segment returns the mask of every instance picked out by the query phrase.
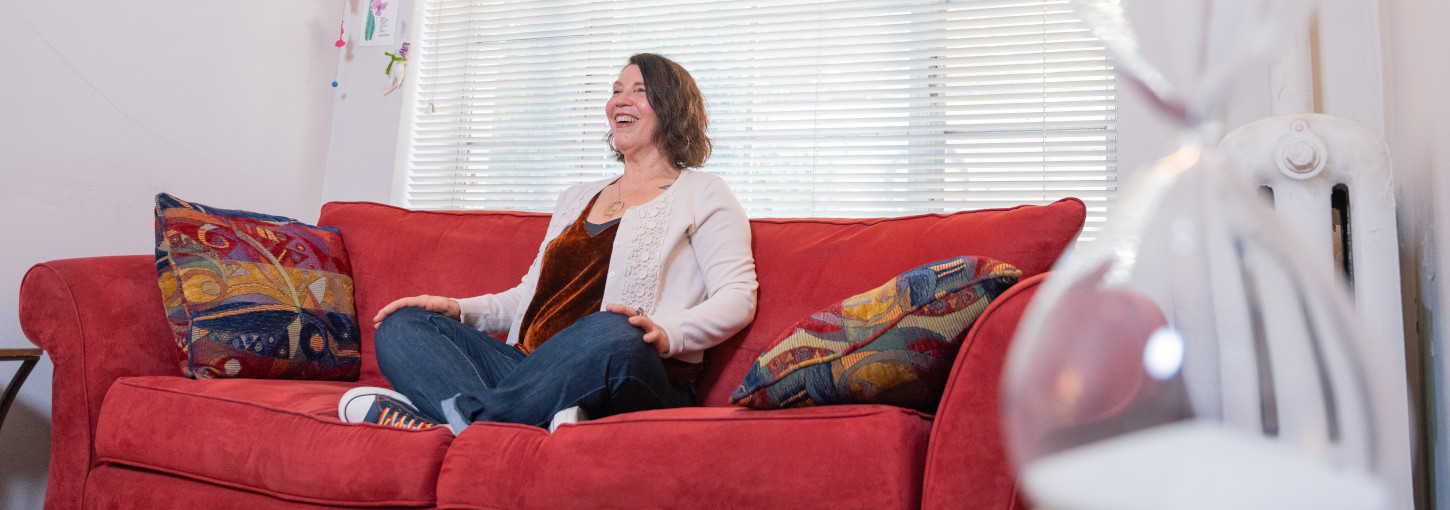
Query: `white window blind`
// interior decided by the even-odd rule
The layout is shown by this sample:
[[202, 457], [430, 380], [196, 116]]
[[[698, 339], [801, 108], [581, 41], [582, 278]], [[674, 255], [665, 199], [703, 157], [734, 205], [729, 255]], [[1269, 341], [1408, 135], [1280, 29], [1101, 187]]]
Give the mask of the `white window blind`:
[[549, 211], [558, 193], [569, 186], [621, 172], [602, 139], [607, 130], [603, 107], [620, 69], [634, 52], [656, 52], [674, 59], [691, 72], [706, 98], [715, 152], [703, 169], [725, 177], [753, 217], [884, 216], [1045, 203], [1073, 195], [1089, 203], [1089, 231], [1096, 229], [1115, 195], [1115, 80], [1103, 48], [1063, 0], [484, 1], [426, 0], [410, 146], [405, 195], [408, 206], [427, 208], [480, 208]]

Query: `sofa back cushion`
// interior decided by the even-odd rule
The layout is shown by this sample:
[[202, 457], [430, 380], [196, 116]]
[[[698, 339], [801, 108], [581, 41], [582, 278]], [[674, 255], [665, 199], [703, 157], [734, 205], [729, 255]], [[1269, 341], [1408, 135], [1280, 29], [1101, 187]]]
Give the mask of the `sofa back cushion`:
[[757, 318], [733, 339], [710, 350], [706, 372], [698, 393], [701, 406], [727, 406], [730, 393], [738, 386], [761, 353], [794, 323], [840, 300], [875, 287], [897, 275], [925, 263], [965, 255], [995, 259], [1021, 269], [1021, 280], [1047, 271], [1078, 234], [1085, 222], [1085, 206], [1080, 200], [1069, 198], [1044, 206], [1030, 206], [889, 218], [857, 219], [752, 219], [752, 240], [759, 284]]
[[843, 300], [802, 319], [784, 332], [760, 357], [730, 398], [733, 404], [762, 410], [837, 404], [866, 403], [905, 406], [934, 414], [958, 351], [969, 328], [993, 300], [1017, 282], [1022, 272], [1011, 266], [991, 259], [964, 256], [925, 264], [893, 278], [881, 286]]
[[[875, 219], [756, 219], [751, 222], [759, 288], [757, 316], [751, 325], [707, 354], [708, 366], [698, 394], [701, 405], [728, 406], [728, 398], [761, 353], [784, 330], [797, 321], [844, 298], [869, 290], [898, 274], [925, 263], [965, 255], [993, 258], [1019, 268], [1023, 279], [1047, 271], [1082, 229], [1086, 206], [1078, 199], [1065, 199], [1048, 205]], [[375, 203], [337, 202], [324, 205], [319, 225], [340, 227], [352, 261], [356, 305], [363, 338], [362, 383], [382, 383], [372, 350], [372, 315], [396, 297], [423, 294], [463, 297], [502, 291], [516, 285], [537, 252], [549, 221], [546, 214], [497, 211], [414, 211]]]
[[352, 265], [356, 308], [362, 337], [363, 361], [359, 382], [376, 385], [383, 382], [375, 359], [373, 316], [386, 304], [399, 297], [427, 294], [455, 297], [466, 297], [503, 291], [516, 286], [531, 264], [545, 233], [549, 218], [548, 214], [499, 211], [418, 211], [369, 202], [333, 202], [324, 205], [318, 224], [340, 228], [347, 246]]

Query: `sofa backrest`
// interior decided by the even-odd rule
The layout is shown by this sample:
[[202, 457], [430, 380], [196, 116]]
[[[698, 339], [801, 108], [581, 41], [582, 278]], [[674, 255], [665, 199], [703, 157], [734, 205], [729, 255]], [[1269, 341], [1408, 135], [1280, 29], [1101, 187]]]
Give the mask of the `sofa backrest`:
[[[985, 256], [1013, 264], [1023, 271], [1023, 278], [1047, 271], [1080, 231], [1085, 217], [1085, 204], [1074, 198], [1047, 205], [875, 219], [755, 219], [751, 223], [759, 286], [759, 305], [755, 321], [738, 335], [708, 352], [709, 367], [699, 389], [701, 405], [728, 406], [728, 396], [763, 349], [795, 322], [844, 298], [873, 288], [900, 273], [925, 263], [961, 255]], [[354, 272], [355, 300], [362, 330], [364, 359], [361, 380], [365, 385], [383, 382], [373, 356], [371, 315], [394, 298], [410, 295], [429, 294], [462, 297], [501, 291], [516, 285], [532, 260], [547, 227], [547, 214], [494, 211], [414, 211], [376, 203], [335, 202], [324, 205], [319, 225], [340, 227]]]
[[531, 263], [545, 234], [549, 219], [548, 214], [502, 211], [418, 211], [369, 202], [334, 202], [323, 205], [318, 225], [339, 227], [353, 269], [354, 297], [362, 339], [363, 362], [359, 382], [376, 385], [383, 383], [375, 358], [372, 317], [385, 305], [400, 297], [427, 294], [455, 297], [467, 297], [503, 291], [517, 285]]
[[1046, 271], [1075, 239], [1085, 220], [1085, 205], [1077, 199], [1067, 199], [1048, 205], [890, 218], [856, 219], [752, 219], [752, 240], [759, 284], [757, 318], [733, 339], [708, 351], [708, 368], [698, 391], [701, 405], [726, 406], [729, 396], [764, 350], [798, 321], [841, 300], [879, 286], [899, 274], [923, 264], [962, 255], [983, 256], [1007, 262], [1023, 270], [1023, 279]]

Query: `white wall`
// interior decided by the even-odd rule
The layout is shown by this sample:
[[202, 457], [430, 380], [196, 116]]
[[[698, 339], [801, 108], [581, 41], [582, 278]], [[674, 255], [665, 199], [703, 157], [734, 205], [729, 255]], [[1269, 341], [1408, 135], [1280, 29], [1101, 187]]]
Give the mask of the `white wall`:
[[1446, 94], [1450, 87], [1450, 58], [1443, 50], [1450, 46], [1450, 5], [1443, 0], [1388, 0], [1381, 2], [1380, 39], [1383, 49], [1383, 104], [1385, 133], [1394, 158], [1407, 325], [1407, 340], [1414, 343], [1421, 356], [1415, 361], [1422, 370], [1428, 390], [1415, 401], [1427, 417], [1422, 459], [1432, 491], [1422, 508], [1450, 510], [1450, 470], [1446, 458], [1450, 445], [1446, 441], [1450, 426], [1445, 397], [1450, 394], [1446, 378], [1450, 366], [1444, 352], [1450, 307], [1445, 279], [1436, 276], [1450, 266], [1450, 247], [1443, 246], [1450, 238], [1450, 206], [1444, 199], [1450, 196], [1450, 153], [1444, 146], [1450, 138], [1450, 103]]
[[[384, 71], [390, 59], [384, 52], [396, 52], [403, 41], [410, 40], [406, 34], [414, 28], [414, 2], [410, 0], [394, 0], [398, 5], [402, 23], [396, 43], [384, 46], [348, 46], [338, 73], [339, 83], [333, 107], [332, 129], [322, 194], [323, 201], [359, 201], [390, 202], [395, 178], [395, 160], [399, 150], [399, 130], [404, 99], [411, 91], [404, 87], [388, 93], [383, 90], [392, 80]], [[357, 26], [360, 18], [366, 15], [367, 0], [348, 0], [346, 15], [348, 26]], [[405, 72], [409, 82], [415, 81], [418, 71], [416, 64], [405, 68], [400, 64], [394, 64], [394, 75]]]
[[1446, 396], [1450, 394], [1444, 350], [1447, 326], [1446, 282], [1436, 274], [1450, 267], [1450, 250], [1436, 248], [1450, 237], [1450, 207], [1434, 198], [1450, 196], [1450, 153], [1441, 147], [1450, 135], [1446, 117], [1450, 110], [1445, 91], [1450, 89], [1450, 59], [1442, 50], [1450, 44], [1445, 28], [1450, 21], [1450, 5], [1441, 0], [1322, 0], [1315, 41], [1317, 60], [1315, 75], [1316, 111], [1359, 120], [1384, 132], [1393, 160], [1407, 357], [1410, 370], [1412, 401], [1421, 421], [1416, 466], [1418, 485], [1416, 492], [1417, 507], [1450, 510], [1450, 472], [1447, 468], [1447, 426]]
[[[0, 199], [0, 347], [30, 347], [18, 325], [18, 289], [23, 273], [34, 263], [61, 258], [118, 254], [150, 254], [153, 249], [152, 198], [160, 190], [213, 206], [254, 210], [315, 221], [318, 213], [332, 117], [333, 90], [330, 86], [338, 53], [334, 46], [341, 3], [262, 0], [247, 2], [117, 2], [86, 0], [59, 2], [0, 0]], [[46, 360], [33, 372], [0, 432], [0, 508], [40, 509], [48, 462], [51, 365]], [[0, 364], [0, 385], [7, 385], [17, 363]]]

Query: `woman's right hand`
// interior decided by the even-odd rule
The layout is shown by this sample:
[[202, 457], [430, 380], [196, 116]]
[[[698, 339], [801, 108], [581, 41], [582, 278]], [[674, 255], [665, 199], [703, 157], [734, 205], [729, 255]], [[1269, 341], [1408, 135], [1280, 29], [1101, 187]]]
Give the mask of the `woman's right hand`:
[[440, 296], [424, 295], [406, 297], [395, 300], [381, 309], [374, 318], [375, 328], [380, 327], [386, 317], [400, 308], [409, 307], [415, 307], [422, 308], [428, 311], [438, 313], [455, 320], [460, 320], [461, 312], [458, 302], [454, 299]]

